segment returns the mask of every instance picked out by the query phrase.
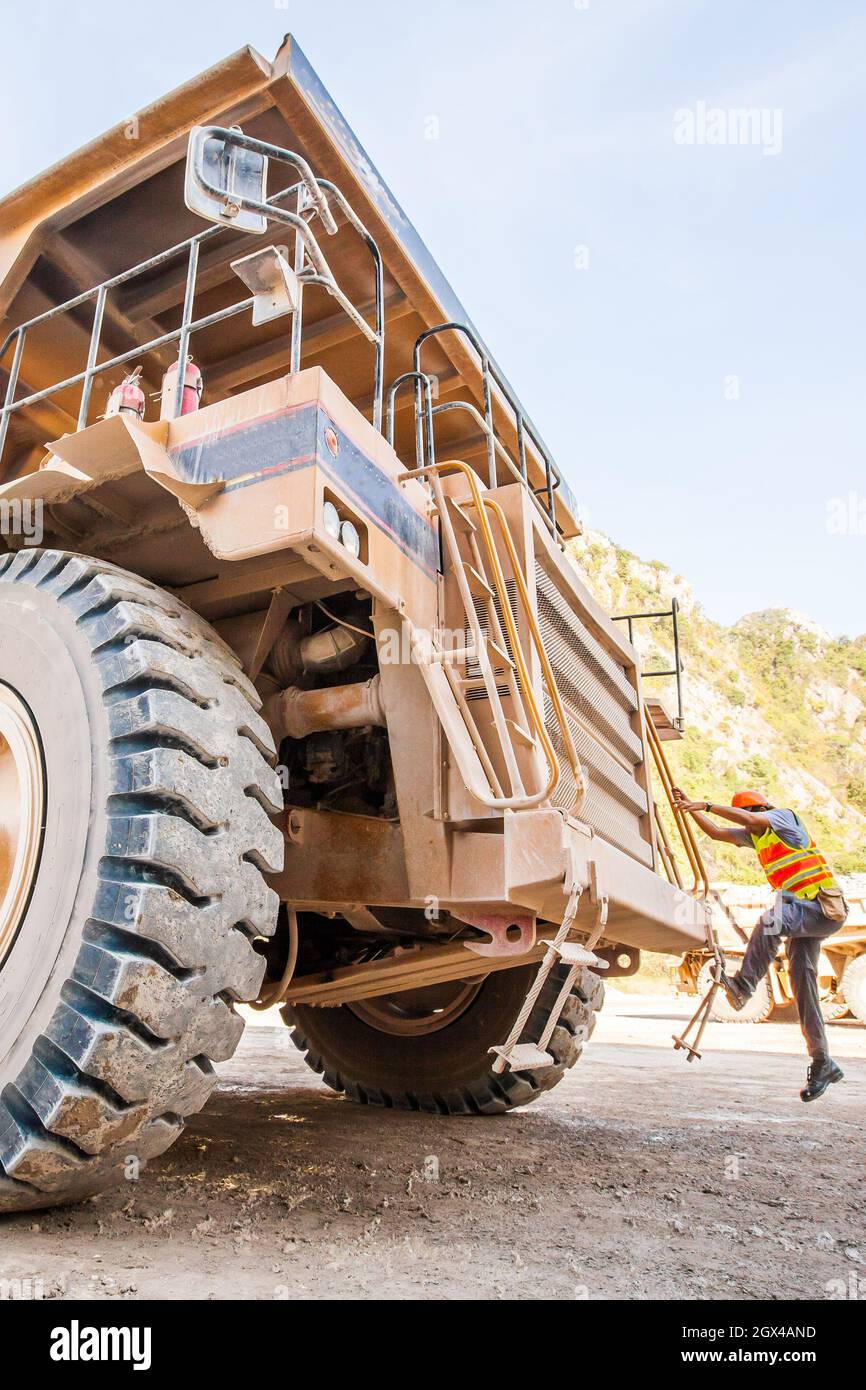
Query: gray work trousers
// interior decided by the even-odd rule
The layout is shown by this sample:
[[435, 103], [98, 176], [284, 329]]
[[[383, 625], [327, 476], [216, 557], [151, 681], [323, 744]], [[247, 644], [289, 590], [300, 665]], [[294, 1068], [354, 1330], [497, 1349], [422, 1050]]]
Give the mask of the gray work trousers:
[[820, 1000], [818, 980], [818, 965], [822, 940], [837, 931], [843, 924], [826, 918], [816, 902], [798, 898], [789, 893], [778, 893], [774, 906], [763, 914], [752, 933], [737, 978], [751, 995], [777, 955], [784, 938], [789, 965], [790, 978], [802, 1030], [810, 1056], [828, 1055], [828, 1047]]

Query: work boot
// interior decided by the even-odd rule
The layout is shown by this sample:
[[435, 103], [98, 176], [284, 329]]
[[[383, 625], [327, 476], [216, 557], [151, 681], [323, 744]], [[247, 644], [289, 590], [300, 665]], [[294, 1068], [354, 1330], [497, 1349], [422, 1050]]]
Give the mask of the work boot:
[[727, 999], [732, 1008], [739, 1012], [743, 1009], [749, 998], [749, 993], [737, 976], [729, 977], [723, 970], [720, 975], [720, 980]]
[[828, 1056], [816, 1056], [812, 1061], [808, 1069], [807, 1084], [800, 1092], [801, 1099], [805, 1102], [809, 1102], [823, 1095], [829, 1085], [843, 1079], [844, 1074], [840, 1067]]

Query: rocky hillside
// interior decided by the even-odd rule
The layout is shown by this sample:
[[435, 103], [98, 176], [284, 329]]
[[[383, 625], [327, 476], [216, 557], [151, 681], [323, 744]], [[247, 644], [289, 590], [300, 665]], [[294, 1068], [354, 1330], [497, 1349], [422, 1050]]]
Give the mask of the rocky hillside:
[[[834, 639], [808, 618], [785, 609], [748, 614], [728, 629], [707, 619], [688, 584], [661, 563], [644, 561], [592, 531], [570, 545], [572, 558], [591, 590], [611, 614], [669, 607], [672, 595], [679, 599], [686, 726], [686, 738], [665, 745], [677, 779], [689, 795], [716, 801], [729, 800], [736, 787], [753, 786], [765, 790], [773, 804], [796, 807], [841, 874], [866, 871], [866, 637]], [[647, 670], [668, 668], [673, 664], [669, 622], [638, 623], [635, 634]], [[753, 857], [729, 847], [713, 846], [714, 876], [738, 882], [757, 882], [761, 877]], [[676, 712], [672, 680], [647, 681], [646, 692], [661, 694], [670, 713]]]

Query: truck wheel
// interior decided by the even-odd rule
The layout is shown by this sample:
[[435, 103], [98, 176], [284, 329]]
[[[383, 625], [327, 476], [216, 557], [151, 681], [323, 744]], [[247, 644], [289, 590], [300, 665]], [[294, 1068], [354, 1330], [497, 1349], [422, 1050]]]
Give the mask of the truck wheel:
[[259, 699], [232, 654], [208, 625], [166, 592], [109, 564], [58, 552], [29, 550], [0, 556], [0, 1211], [42, 1207], [90, 1195], [167, 1148], [206, 1099], [215, 1079], [212, 1063], [233, 1054], [243, 1027], [232, 1002], [256, 997], [265, 964], [252, 941], [275, 930], [278, 903], [262, 874], [281, 868], [283, 838], [269, 817], [282, 807], [270, 733], [254, 709]]
[[[765, 978], [758, 985], [754, 993], [740, 1012], [732, 1008], [721, 988], [716, 991], [710, 1017], [717, 1022], [744, 1024], [765, 1021], [773, 1011], [773, 1001], [768, 982]], [[699, 972], [696, 984], [697, 994], [703, 997], [711, 983], [712, 961], [706, 961]], [[729, 956], [729, 962], [732, 966], [740, 964], [740, 958]]]
[[845, 966], [841, 981], [840, 992], [852, 1014], [861, 1022], [866, 1023], [866, 954], [862, 954]]
[[[504, 1043], [537, 971], [537, 965], [494, 972], [482, 980], [456, 981], [332, 1008], [288, 1005], [281, 1011], [297, 1047], [304, 1053], [307, 1063], [332, 1088], [363, 1104], [451, 1115], [498, 1114], [529, 1103], [556, 1085], [579, 1057], [593, 1029], [605, 995], [602, 981], [588, 970], [581, 971], [549, 1044], [556, 1065], [538, 1070], [494, 1073], [489, 1048]], [[553, 968], [520, 1041], [537, 1042], [568, 972], [564, 966]]]
[[834, 1022], [845, 1016], [849, 1010], [849, 1006], [846, 1000], [837, 992], [831, 996], [821, 1000], [820, 1006], [824, 1022]]

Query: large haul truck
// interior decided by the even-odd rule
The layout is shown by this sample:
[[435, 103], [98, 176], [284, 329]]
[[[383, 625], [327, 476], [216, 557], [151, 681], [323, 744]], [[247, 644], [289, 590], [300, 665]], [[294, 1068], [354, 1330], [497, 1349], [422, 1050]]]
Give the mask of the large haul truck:
[[657, 704], [647, 713], [635, 647], [592, 598], [565, 549], [580, 526], [563, 474], [459, 301], [291, 38], [270, 63], [247, 47], [1, 200], [0, 218], [0, 1209], [38, 1207], [89, 1195], [167, 1148], [204, 1101], [243, 1031], [237, 1002], [277, 1005], [313, 1070], [361, 1104], [488, 1116], [534, 1100], [576, 1062], [602, 1002], [603, 977], [635, 970], [640, 951], [686, 952], [705, 943], [707, 926], [700, 879], [684, 888], [654, 806], [651, 761], [669, 791], [661, 740], [676, 731]]

